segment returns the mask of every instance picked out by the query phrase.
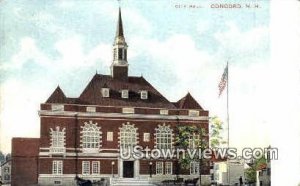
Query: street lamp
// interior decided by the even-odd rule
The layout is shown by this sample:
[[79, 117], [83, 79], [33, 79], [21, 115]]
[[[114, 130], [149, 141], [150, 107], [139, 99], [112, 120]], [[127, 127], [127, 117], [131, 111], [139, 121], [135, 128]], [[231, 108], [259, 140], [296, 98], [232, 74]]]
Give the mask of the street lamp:
[[115, 162], [113, 161], [111, 162], [112, 168], [112, 177], [114, 177], [114, 166]]
[[149, 170], [150, 178], [152, 178], [152, 162], [149, 162]]

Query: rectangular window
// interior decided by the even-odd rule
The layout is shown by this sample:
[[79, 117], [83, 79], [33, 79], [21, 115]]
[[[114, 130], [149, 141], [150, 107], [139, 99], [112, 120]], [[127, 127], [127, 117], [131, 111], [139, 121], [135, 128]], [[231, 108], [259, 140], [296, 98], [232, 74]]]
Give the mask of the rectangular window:
[[6, 181], [10, 181], [10, 175], [4, 175], [4, 180]]
[[113, 60], [117, 60], [117, 49], [115, 47], [113, 50], [114, 55], [113, 59], [114, 58]]
[[59, 180], [55, 180], [54, 183], [54, 185], [61, 185], [61, 181]]
[[54, 111], [64, 111], [64, 105], [60, 104], [52, 104], [51, 106], [51, 110]]
[[107, 141], [113, 141], [113, 132], [107, 132]]
[[219, 164], [215, 164], [215, 165], [214, 169], [217, 170], [219, 170]]
[[109, 88], [102, 88], [101, 93], [102, 93], [102, 97], [109, 97]]
[[9, 167], [5, 167], [4, 170], [5, 173], [9, 173]]
[[195, 149], [199, 148], [200, 144], [200, 135], [198, 135], [194, 133], [190, 135], [189, 138], [189, 148], [191, 149]]
[[86, 112], [96, 112], [96, 107], [86, 107]]
[[122, 57], [122, 50], [124, 49], [119, 48], [118, 51], [118, 59], [120, 60], [124, 59]]
[[136, 129], [133, 125], [127, 124], [122, 126], [124, 127], [120, 128], [120, 147], [124, 149], [125, 150], [132, 149], [137, 143], [137, 127]]
[[168, 115], [168, 110], [160, 110], [160, 115]]
[[172, 162], [165, 162], [165, 174], [172, 174]]
[[133, 114], [134, 112], [134, 108], [122, 108], [122, 113], [129, 114]]
[[122, 94], [121, 97], [124, 98], [128, 98], [129, 96], [128, 90], [122, 90], [121, 93]]
[[143, 140], [145, 142], [149, 142], [150, 140], [150, 133], [144, 133]]
[[194, 117], [200, 116], [199, 115], [199, 111], [195, 110], [189, 110], [189, 116]]
[[127, 50], [125, 48], [124, 53], [124, 60], [127, 60]]
[[52, 162], [52, 174], [58, 175], [62, 175], [63, 173], [63, 161], [59, 160], [56, 160]]
[[171, 130], [170, 126], [159, 126], [159, 128], [155, 129], [156, 131], [155, 135], [156, 137], [156, 148], [161, 149], [172, 149], [173, 145], [172, 143], [173, 139], [172, 128]]
[[88, 161], [83, 161], [82, 164], [82, 174], [85, 175], [89, 175], [90, 173], [90, 162]]
[[148, 99], [148, 91], [143, 90], [143, 91], [140, 92], [141, 98], [141, 99], [145, 100]]
[[163, 173], [163, 162], [156, 162], [156, 174], [158, 175], [162, 175]]
[[217, 182], [219, 179], [219, 173], [217, 171], [214, 175], [214, 178]]
[[199, 162], [194, 161], [190, 163], [190, 174], [194, 175], [198, 175], [199, 173]]
[[93, 161], [92, 164], [92, 174], [100, 174], [100, 161]]
[[53, 153], [64, 153], [65, 151], [65, 129], [64, 127], [61, 131], [59, 126], [56, 126], [54, 131], [51, 127], [50, 130], [51, 144], [50, 148], [50, 152]]
[[269, 168], [267, 168], [267, 175], [270, 176], [271, 174], [271, 169]]

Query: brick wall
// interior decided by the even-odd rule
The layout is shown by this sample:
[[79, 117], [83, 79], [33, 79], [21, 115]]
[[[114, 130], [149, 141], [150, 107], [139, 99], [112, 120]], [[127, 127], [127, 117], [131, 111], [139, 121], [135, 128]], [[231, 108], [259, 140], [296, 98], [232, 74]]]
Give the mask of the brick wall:
[[37, 138], [13, 138], [12, 141], [12, 171], [11, 176], [12, 180], [11, 185], [14, 186], [22, 186], [26, 185], [27, 186], [36, 184], [38, 179], [38, 161], [39, 139]]

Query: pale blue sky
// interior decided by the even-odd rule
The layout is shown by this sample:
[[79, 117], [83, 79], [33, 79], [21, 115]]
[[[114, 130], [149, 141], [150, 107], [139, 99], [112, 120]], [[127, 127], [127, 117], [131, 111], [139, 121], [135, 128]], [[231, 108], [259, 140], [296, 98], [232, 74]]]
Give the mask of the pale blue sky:
[[[231, 94], [230, 94], [232, 116], [232, 134], [237, 146], [266, 146], [269, 142], [264, 133], [259, 133], [256, 139], [248, 137], [241, 141], [236, 140], [250, 131], [255, 131], [259, 128], [268, 126], [267, 122], [260, 112], [264, 107], [263, 103], [267, 79], [265, 79], [269, 63], [270, 48], [269, 43], [269, 1], [239, 1], [243, 8], [246, 3], [259, 4], [260, 8], [222, 9], [213, 9], [209, 6], [216, 1], [176, 0], [172, 1], [156, 0], [151, 1], [123, 0], [121, 5], [125, 35], [129, 48], [130, 75], [142, 75], [171, 101], [177, 101], [189, 91], [200, 103], [204, 108], [210, 110], [211, 115], [218, 115], [225, 118], [225, 94], [219, 100], [217, 86], [227, 60], [230, 59]], [[94, 0], [60, 1], [37, 0], [29, 1], [13, 1], [3, 0], [0, 4], [0, 60], [1, 106], [0, 150], [10, 151], [10, 137], [15, 136], [32, 136], [37, 137], [39, 133], [39, 119], [37, 113], [40, 103], [44, 102], [58, 84], [69, 97], [78, 96], [95, 73], [108, 74], [112, 56], [111, 49], [115, 33], [118, 7], [117, 1], [107, 0], [98, 1]], [[195, 5], [203, 8], [183, 8], [182, 5]], [[255, 111], [257, 105], [258, 101], [263, 106]], [[251, 119], [244, 121], [244, 118], [251, 114]], [[221, 1], [228, 3], [237, 1]]]

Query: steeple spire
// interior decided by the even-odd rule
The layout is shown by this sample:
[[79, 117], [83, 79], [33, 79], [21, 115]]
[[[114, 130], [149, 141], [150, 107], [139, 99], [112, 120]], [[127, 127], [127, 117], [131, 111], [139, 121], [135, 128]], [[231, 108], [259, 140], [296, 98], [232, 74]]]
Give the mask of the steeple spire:
[[123, 27], [121, 11], [121, 8], [119, 7], [118, 19], [117, 24], [116, 34], [114, 43], [113, 48], [113, 61], [111, 67], [111, 74], [113, 78], [121, 80], [127, 80], [128, 78], [128, 71], [127, 52], [127, 48], [128, 46], [125, 40]]
[[121, 9], [119, 6], [119, 13], [118, 20], [117, 24], [116, 37], [124, 37], [123, 30], [122, 17], [121, 13]]

